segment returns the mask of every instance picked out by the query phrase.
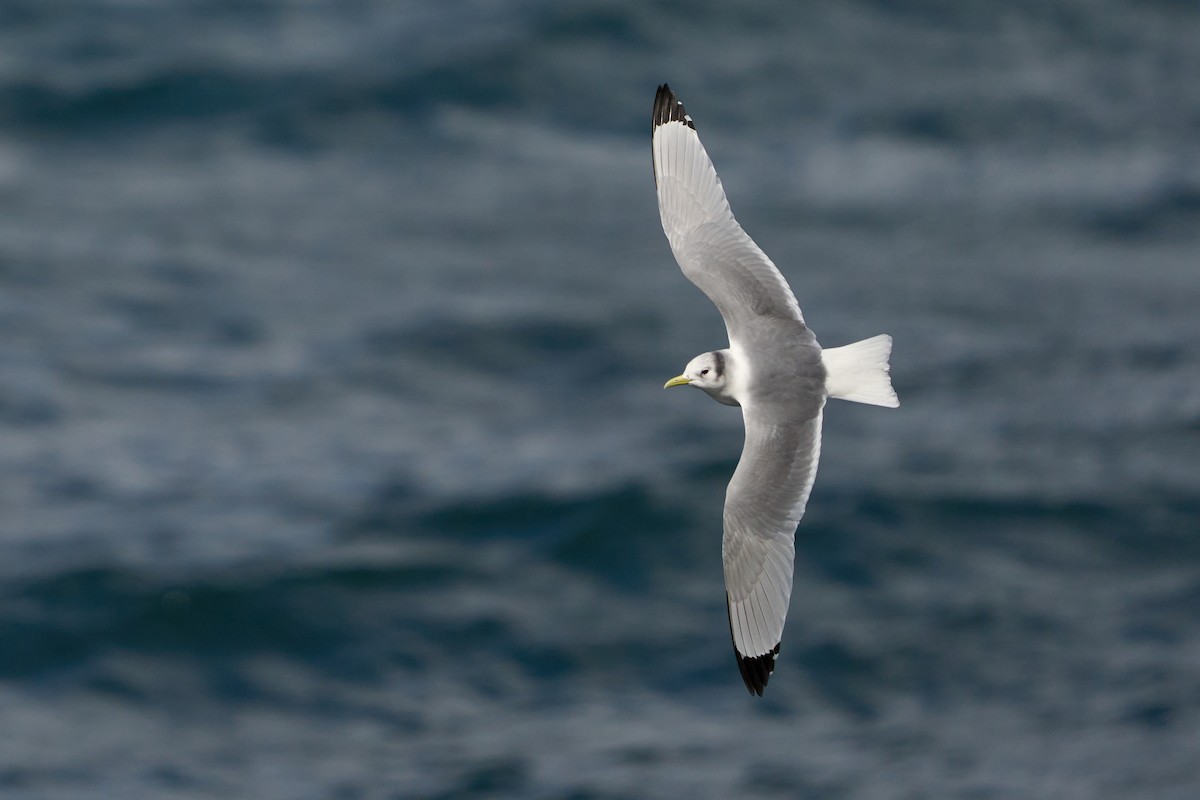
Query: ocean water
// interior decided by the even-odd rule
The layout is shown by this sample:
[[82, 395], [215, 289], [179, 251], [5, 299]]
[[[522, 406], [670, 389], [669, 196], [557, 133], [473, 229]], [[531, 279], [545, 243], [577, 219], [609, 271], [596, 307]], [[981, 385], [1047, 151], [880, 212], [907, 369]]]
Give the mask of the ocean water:
[[[1200, 795], [1200, 35], [1200, 9], [1189, 3], [1079, 2], [510, 2], [7, 0], [0, 7], [0, 798], [148, 798], [1192, 798]], [[655, 86], [666, 80], [689, 106], [742, 224], [785, 272], [823, 345], [891, 332], [899, 410], [831, 404], [819, 477], [797, 540], [796, 584], [778, 667], [764, 699], [746, 695], [729, 646], [720, 563], [720, 505], [742, 441], [739, 414], [698, 394], [660, 389], [694, 354], [725, 345], [719, 316], [677, 270], [657, 221], [647, 134]]]

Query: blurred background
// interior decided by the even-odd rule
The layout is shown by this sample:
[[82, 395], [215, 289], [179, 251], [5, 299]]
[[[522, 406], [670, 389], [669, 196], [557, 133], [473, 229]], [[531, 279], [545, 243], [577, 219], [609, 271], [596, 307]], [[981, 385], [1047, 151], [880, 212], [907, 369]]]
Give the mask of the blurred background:
[[[1194, 798], [1200, 785], [1200, 9], [1190, 2], [632, 2], [4, 0], [0, 15], [0, 797], [73, 798]], [[729, 646], [720, 561], [720, 505], [742, 441], [740, 415], [696, 393], [660, 389], [693, 355], [726, 344], [718, 313], [679, 273], [659, 226], [648, 147], [654, 88], [667, 80], [688, 105], [742, 223], [785, 272], [823, 345], [891, 332], [898, 411], [836, 403], [827, 410], [823, 464], [798, 539], [795, 589], [778, 667], [764, 699], [746, 696]]]

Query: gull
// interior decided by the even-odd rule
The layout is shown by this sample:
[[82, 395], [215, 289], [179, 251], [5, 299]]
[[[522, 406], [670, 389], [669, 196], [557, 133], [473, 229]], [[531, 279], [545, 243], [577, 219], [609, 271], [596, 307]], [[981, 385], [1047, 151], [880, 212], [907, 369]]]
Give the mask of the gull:
[[743, 452], [725, 493], [722, 552], [729, 624], [739, 671], [750, 694], [761, 696], [775, 667], [792, 589], [796, 530], [813, 486], [819, 457], [824, 404], [829, 397], [888, 407], [899, 406], [889, 378], [890, 335], [880, 335], [838, 348], [822, 348], [804, 319], [797, 301], [784, 276], [735, 220], [717, 173], [698, 136], [693, 120], [667, 84], [659, 86], [653, 106], [652, 153], [659, 210], [664, 231], [682, 273], [714, 303], [723, 318], [730, 346], [694, 357], [681, 375], [667, 381], [664, 387], [693, 386], [724, 405], [741, 406], [745, 433]]

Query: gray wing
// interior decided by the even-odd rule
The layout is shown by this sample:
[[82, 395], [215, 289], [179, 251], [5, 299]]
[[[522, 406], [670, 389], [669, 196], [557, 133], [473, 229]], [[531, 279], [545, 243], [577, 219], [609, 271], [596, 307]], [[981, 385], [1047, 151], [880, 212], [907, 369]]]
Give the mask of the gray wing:
[[802, 516], [815, 479], [821, 440], [822, 410], [806, 420], [788, 419], [787, 413], [774, 413], [772, 408], [744, 407], [745, 442], [741, 458], [727, 490], [724, 514], [723, 560], [731, 633], [741, 674], [750, 692], [761, 696], [775, 664], [792, 589], [796, 528]]
[[661, 222], [673, 252], [684, 274], [710, 298], [722, 315], [731, 338], [747, 319], [757, 316], [774, 316], [788, 319], [803, 320], [795, 297], [781, 273], [734, 219], [719, 178], [697, 134], [693, 122], [667, 85], [658, 88], [653, 111], [652, 152]]

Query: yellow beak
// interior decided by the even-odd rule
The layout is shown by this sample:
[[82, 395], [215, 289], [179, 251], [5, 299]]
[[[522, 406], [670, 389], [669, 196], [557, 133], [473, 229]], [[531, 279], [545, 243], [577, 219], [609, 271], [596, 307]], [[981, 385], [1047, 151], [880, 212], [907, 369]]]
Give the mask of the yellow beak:
[[690, 379], [683, 375], [681, 375], [671, 379], [664, 384], [663, 389], [678, 386], [690, 384]]

